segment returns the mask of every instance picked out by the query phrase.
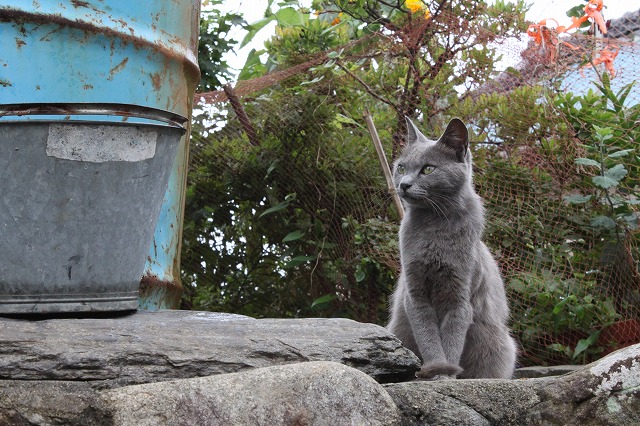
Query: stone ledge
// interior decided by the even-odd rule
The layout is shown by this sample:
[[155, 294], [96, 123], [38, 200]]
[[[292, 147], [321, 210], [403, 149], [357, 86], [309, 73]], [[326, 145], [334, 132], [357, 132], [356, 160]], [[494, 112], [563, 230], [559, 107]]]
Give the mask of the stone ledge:
[[382, 327], [343, 319], [256, 319], [238, 315], [190, 311], [171, 311], [143, 312], [115, 318], [61, 318], [36, 321], [0, 318], [0, 378], [29, 380], [90, 381], [97, 387], [104, 388], [174, 379], [197, 377], [237, 372], [249, 369], [309, 361], [333, 361], [353, 367], [381, 382], [410, 380], [419, 366], [418, 358]]
[[405, 381], [418, 369], [418, 360], [381, 327], [344, 320], [256, 320], [242, 316], [166, 310], [160, 313], [142, 313], [120, 318], [52, 319], [40, 321], [0, 319], [0, 380], [0, 412], [0, 424], [23, 425], [235, 424], [271, 424], [280, 422], [301, 424], [462, 425], [601, 424], [605, 425], [640, 424], [640, 343], [620, 350], [596, 362], [561, 376], [514, 380], [454, 380], [431, 382], [378, 383], [394, 378]]

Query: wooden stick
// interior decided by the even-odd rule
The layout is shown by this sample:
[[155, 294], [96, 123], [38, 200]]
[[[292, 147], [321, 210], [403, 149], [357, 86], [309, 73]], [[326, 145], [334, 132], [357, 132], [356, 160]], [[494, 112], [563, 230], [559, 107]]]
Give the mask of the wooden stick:
[[396, 209], [401, 221], [404, 215], [404, 210], [400, 199], [394, 186], [391, 172], [380, 140], [369, 110], [365, 108], [365, 112], [363, 115], [369, 132], [377, 152], [381, 167], [386, 179], [388, 192], [392, 196]]

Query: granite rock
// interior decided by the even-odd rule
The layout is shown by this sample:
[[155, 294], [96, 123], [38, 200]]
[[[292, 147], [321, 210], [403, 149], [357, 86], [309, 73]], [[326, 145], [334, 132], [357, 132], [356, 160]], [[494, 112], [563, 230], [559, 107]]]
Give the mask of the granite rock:
[[79, 426], [88, 425], [103, 426], [112, 424], [112, 417], [110, 411], [100, 398], [100, 394], [87, 382], [54, 381], [38, 380], [29, 381], [9, 380], [0, 380], [0, 425], [22, 426], [33, 425], [60, 425]]
[[433, 425], [452, 425], [456, 424], [483, 425], [497, 424], [504, 425], [625, 425], [640, 424], [640, 343], [613, 353], [595, 362], [570, 373], [560, 376], [530, 379], [506, 380], [449, 380], [433, 382], [417, 381], [384, 385], [402, 412], [404, 425], [428, 424]]
[[106, 404], [112, 408], [114, 424], [119, 426], [206, 425], [393, 425], [399, 424], [399, 413], [393, 401], [384, 388], [369, 376], [353, 368], [333, 362], [308, 362], [263, 368], [237, 373], [130, 386], [104, 391], [103, 398]]

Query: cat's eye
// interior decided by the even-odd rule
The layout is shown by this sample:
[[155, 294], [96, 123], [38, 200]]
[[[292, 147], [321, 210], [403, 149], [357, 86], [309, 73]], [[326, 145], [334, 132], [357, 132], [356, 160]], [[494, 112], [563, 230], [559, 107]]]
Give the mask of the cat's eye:
[[431, 173], [435, 170], [435, 167], [427, 165], [425, 165], [421, 170], [421, 174], [427, 175]]
[[405, 173], [405, 167], [401, 164], [399, 164], [396, 169], [397, 173], [401, 175]]

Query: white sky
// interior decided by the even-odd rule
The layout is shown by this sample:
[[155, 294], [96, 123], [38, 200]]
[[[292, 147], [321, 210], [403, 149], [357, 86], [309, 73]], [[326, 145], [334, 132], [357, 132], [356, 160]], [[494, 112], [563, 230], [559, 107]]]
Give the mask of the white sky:
[[[528, 0], [527, 2], [532, 5], [527, 15], [527, 19], [534, 22], [550, 18], [556, 19], [560, 25], [568, 25], [572, 22], [565, 12], [576, 5], [586, 4], [585, 0]], [[267, 0], [226, 0], [224, 4], [220, 5], [220, 9], [240, 13], [249, 24], [262, 18], [267, 4]], [[241, 50], [227, 54], [226, 59], [229, 65], [239, 71], [245, 63], [246, 57], [251, 49], [261, 49], [264, 42], [274, 34], [275, 23], [262, 29], [250, 44]], [[606, 20], [620, 17], [626, 12], [640, 9], [640, 0], [604, 0], [605, 9], [603, 15]], [[240, 42], [247, 33], [240, 31], [230, 36]], [[302, 4], [310, 5], [311, 0], [301, 0]], [[279, 1], [275, 0], [274, 5], [275, 9]]]

